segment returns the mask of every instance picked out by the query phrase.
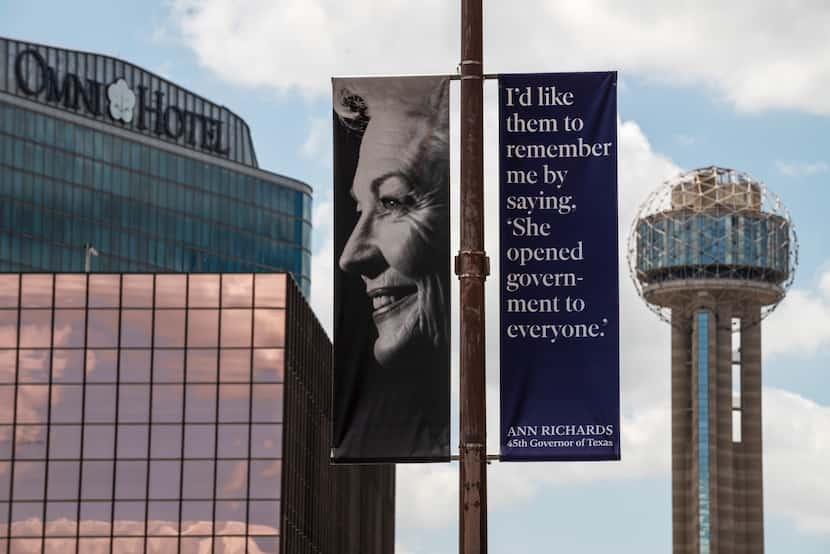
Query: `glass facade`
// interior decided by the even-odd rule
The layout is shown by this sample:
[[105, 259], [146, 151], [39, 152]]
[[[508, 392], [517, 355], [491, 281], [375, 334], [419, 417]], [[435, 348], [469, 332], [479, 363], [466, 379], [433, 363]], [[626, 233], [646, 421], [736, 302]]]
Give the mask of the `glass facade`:
[[737, 214], [698, 213], [680, 210], [660, 213], [642, 219], [637, 225], [637, 269], [643, 280], [648, 283], [679, 278], [751, 278], [779, 284], [786, 279], [789, 269], [789, 225], [783, 217], [760, 212]]
[[283, 418], [286, 298], [286, 275], [267, 274], [183, 275], [163, 274], [5, 274], [0, 276], [0, 552], [17, 554], [33, 552], [134, 553], [275, 553], [279, 552], [283, 462]]
[[697, 401], [698, 411], [697, 415], [698, 489], [698, 512], [699, 554], [710, 554], [711, 538], [710, 503], [709, 440], [709, 313], [705, 311], [699, 311], [696, 316], [697, 330]]
[[286, 274], [202, 274], [0, 273], [0, 554], [61, 553], [106, 554], [305, 554], [311, 552], [337, 552], [341, 554], [390, 554], [394, 552], [395, 470], [393, 465], [333, 466], [329, 464], [329, 433], [331, 422], [331, 343], [298, 288]]
[[92, 259], [92, 271], [218, 271], [227, 272], [290, 271], [307, 293], [310, 285], [310, 194], [188, 156], [186, 152], [178, 154], [3, 102], [0, 96], [0, 271], [84, 271], [85, 244], [91, 244], [100, 254]]

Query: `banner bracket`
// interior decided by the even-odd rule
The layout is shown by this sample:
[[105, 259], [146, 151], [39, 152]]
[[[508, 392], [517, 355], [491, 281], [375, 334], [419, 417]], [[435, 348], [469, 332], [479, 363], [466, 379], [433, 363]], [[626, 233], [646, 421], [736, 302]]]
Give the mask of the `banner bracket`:
[[484, 251], [474, 250], [461, 250], [455, 258], [455, 272], [459, 279], [466, 279], [468, 278], [484, 280], [490, 273], [490, 262], [489, 258]]

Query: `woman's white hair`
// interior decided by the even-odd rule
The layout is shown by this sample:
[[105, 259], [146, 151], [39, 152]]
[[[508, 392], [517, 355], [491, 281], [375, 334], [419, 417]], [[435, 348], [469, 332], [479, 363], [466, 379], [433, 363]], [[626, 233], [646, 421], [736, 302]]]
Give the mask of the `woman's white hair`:
[[435, 118], [438, 133], [444, 131], [445, 114], [448, 110], [449, 90], [446, 77], [422, 77], [338, 78], [333, 79], [333, 106], [340, 120], [348, 127], [360, 131], [364, 130], [370, 118], [380, 116], [384, 111], [401, 112], [416, 117]]

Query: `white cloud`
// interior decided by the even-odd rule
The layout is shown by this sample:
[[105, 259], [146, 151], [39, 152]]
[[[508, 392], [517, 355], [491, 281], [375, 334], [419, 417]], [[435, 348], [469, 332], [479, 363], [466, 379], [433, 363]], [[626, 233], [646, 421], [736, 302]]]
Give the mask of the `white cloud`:
[[[504, 511], [526, 502], [557, 485], [584, 483], [597, 481], [636, 478], [666, 474], [670, 470], [669, 411], [668, 403], [664, 403], [639, 410], [635, 416], [623, 418], [623, 458], [622, 462], [589, 463], [495, 463], [488, 466], [488, 502], [492, 512]], [[458, 463], [448, 464], [404, 464], [398, 466], [397, 495], [397, 517], [399, 528], [428, 529], [444, 528], [457, 523], [458, 500]], [[497, 388], [490, 386], [488, 390], [488, 406], [497, 405]], [[488, 413], [488, 429], [499, 418]]]
[[457, 520], [458, 502], [458, 463], [447, 464], [399, 464], [396, 469], [397, 473], [396, 502], [396, 517], [399, 527], [407, 527], [416, 529], [445, 527]]
[[830, 535], [830, 482], [827, 471], [827, 461], [830, 456], [830, 406], [823, 406], [793, 393], [777, 389], [765, 389], [763, 398], [764, 422], [764, 475], [765, 511], [789, 518], [803, 531]]
[[[830, 113], [830, 97], [823, 92], [830, 86], [830, 43], [826, 39], [826, 29], [830, 27], [830, 4], [808, 0], [776, 2], [702, 0], [694, 3], [668, 3], [657, 0], [558, 2], [526, 0], [518, 10], [512, 3], [491, 1], [484, 6], [485, 61], [487, 72], [565, 71], [615, 68], [648, 78], [703, 88], [743, 110], [790, 108], [823, 114]], [[327, 94], [331, 75], [358, 74], [442, 73], [453, 72], [459, 60], [459, 16], [457, 4], [440, 0], [424, 0], [415, 7], [403, 0], [374, 1], [298, 0], [272, 1], [174, 0], [173, 7], [174, 25], [203, 64], [225, 79], [252, 86], [264, 86], [311, 95]]]
[[[830, 409], [793, 393], [778, 389], [765, 389], [763, 397], [764, 415], [764, 472], [765, 510], [770, 514], [790, 519], [804, 532], [830, 534], [830, 482], [826, 478], [826, 461], [830, 455]], [[488, 466], [488, 500], [492, 513], [515, 508], [555, 486], [590, 482], [653, 477], [666, 478], [670, 470], [670, 411], [666, 400], [638, 411], [635, 416], [623, 418], [623, 461], [598, 464], [582, 463], [495, 463]], [[446, 528], [457, 524], [458, 496], [458, 464], [411, 465], [398, 465], [397, 514], [399, 528], [428, 529]]]
[[826, 298], [830, 299], [830, 268], [826, 271], [825, 271], [819, 281], [819, 289]]
[[315, 203], [312, 216], [312, 224], [315, 229], [320, 228], [328, 228], [330, 229], [333, 222], [333, 204], [330, 197], [323, 197], [319, 202]]
[[650, 192], [662, 185], [663, 181], [679, 173], [681, 169], [669, 159], [655, 151], [637, 123], [633, 121], [621, 121], [619, 125], [619, 171], [620, 223], [626, 234], [620, 238], [626, 238], [628, 229], [636, 214], [640, 204]]
[[[813, 533], [830, 534], [830, 482], [827, 478], [826, 461], [830, 456], [830, 406], [824, 406], [791, 392], [767, 387], [763, 393], [764, 431], [764, 475], [765, 509], [768, 513], [790, 519], [802, 530]], [[490, 466], [489, 480], [493, 509], [502, 509], [527, 500], [543, 491], [540, 485], [572, 484], [581, 482], [667, 475], [670, 470], [670, 413], [667, 402], [637, 412], [636, 417], [623, 417], [623, 460], [619, 463], [587, 464], [574, 463], [564, 464], [497, 464]]]
[[659, 187], [668, 178], [678, 173], [682, 170], [670, 160], [653, 150], [649, 142], [635, 121], [621, 121], [619, 127], [619, 229], [620, 251], [621, 350], [621, 381], [623, 410], [634, 410], [641, 406], [657, 405], [668, 394], [669, 378], [669, 326], [659, 320], [647, 307], [645, 302], [638, 296], [629, 276], [626, 258], [629, 233], [641, 203], [651, 191]]
[[347, 3], [330, 0], [287, 0], [280, 2], [265, 0], [250, 0], [238, 2], [179, 0], [173, 3], [173, 12], [186, 41], [198, 55], [201, 62], [224, 78], [247, 85], [274, 87], [283, 91], [293, 90], [314, 94], [329, 93], [329, 76], [383, 71], [389, 73], [435, 71], [435, 60], [446, 59], [457, 34], [457, 26], [448, 15], [452, 11], [443, 0], [424, 0], [415, 9], [411, 3], [399, 0], [378, 3], [367, 0], [357, 0]]
[[493, 499], [491, 504], [495, 510], [509, 509], [543, 491], [543, 486], [550, 486], [666, 475], [670, 469], [670, 412], [667, 397], [662, 402], [644, 407], [631, 416], [622, 416], [622, 460], [618, 462], [594, 463], [556, 463], [502, 464], [492, 465], [488, 478]]
[[305, 158], [318, 160], [324, 165], [330, 165], [331, 157], [331, 120], [321, 117], [310, 118], [309, 125], [309, 130], [305, 141], [301, 147], [301, 153]]
[[764, 356], [791, 354], [802, 355], [811, 355], [823, 348], [830, 346], [830, 268], [819, 277], [816, 290], [799, 288], [790, 290], [786, 297], [764, 323], [764, 340], [762, 344]]
[[778, 160], [775, 163], [777, 169], [782, 175], [793, 177], [800, 177], [811, 176], [826, 173], [830, 168], [826, 162], [787, 162]]
[[311, 278], [310, 303], [312, 308], [329, 337], [333, 337], [332, 318], [333, 282], [333, 248], [332, 225], [333, 204], [330, 198], [325, 197], [315, 202], [312, 217], [312, 221], [316, 237], [320, 238], [319, 247], [312, 253], [311, 268]]

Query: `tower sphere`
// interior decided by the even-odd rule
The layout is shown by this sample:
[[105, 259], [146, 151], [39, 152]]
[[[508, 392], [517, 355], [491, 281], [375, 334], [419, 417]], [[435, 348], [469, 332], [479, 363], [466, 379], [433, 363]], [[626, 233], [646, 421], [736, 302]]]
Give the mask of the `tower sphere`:
[[789, 213], [777, 195], [744, 172], [713, 166], [682, 173], [668, 180], [648, 196], [638, 211], [628, 238], [628, 263], [632, 280], [639, 293], [658, 316], [668, 322], [671, 307], [688, 303], [691, 297], [709, 295], [728, 301], [750, 300], [763, 306], [761, 316], [765, 317], [776, 307], [793, 281], [798, 255], [797, 237]]

